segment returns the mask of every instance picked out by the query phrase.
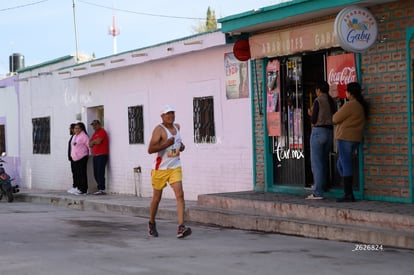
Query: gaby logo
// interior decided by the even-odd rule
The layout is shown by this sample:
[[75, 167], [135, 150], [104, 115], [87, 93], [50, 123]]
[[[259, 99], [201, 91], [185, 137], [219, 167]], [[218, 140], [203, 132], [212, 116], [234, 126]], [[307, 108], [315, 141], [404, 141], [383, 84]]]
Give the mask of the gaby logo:
[[349, 31], [347, 37], [347, 41], [350, 43], [354, 43], [359, 41], [368, 43], [370, 39], [371, 35], [369, 32], [365, 32], [370, 29], [370, 25], [372, 25], [368, 22], [360, 22], [359, 23], [358, 18], [353, 18], [352, 21], [348, 22]]
[[341, 47], [352, 52], [362, 52], [366, 50], [375, 43], [378, 32], [377, 24], [375, 19], [369, 11], [360, 7], [353, 6], [343, 9], [337, 16], [335, 21], [334, 32]]

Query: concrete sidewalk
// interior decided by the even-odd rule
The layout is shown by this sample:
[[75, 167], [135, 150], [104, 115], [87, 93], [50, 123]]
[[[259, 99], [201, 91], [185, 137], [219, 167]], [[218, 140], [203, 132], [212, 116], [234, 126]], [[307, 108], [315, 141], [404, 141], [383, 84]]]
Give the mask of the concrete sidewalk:
[[[124, 215], [129, 215], [143, 217], [149, 217], [149, 206], [152, 198], [146, 198], [129, 195], [112, 194], [102, 195], [76, 195], [70, 194], [65, 191], [31, 190], [22, 190], [15, 195], [15, 201], [20, 201], [36, 203], [49, 204], [59, 206], [67, 207], [80, 210], [92, 210], [102, 212], [111, 212], [120, 213]], [[175, 199], [167, 199], [163, 198], [159, 206], [157, 218], [161, 219], [172, 220], [176, 220], [176, 203]], [[188, 217], [188, 209], [197, 204], [195, 201], [188, 201], [186, 204], [186, 214]]]
[[[327, 199], [320, 201], [305, 200], [302, 196], [249, 191], [229, 193], [200, 195], [197, 201], [186, 201], [186, 223], [194, 222], [224, 227], [286, 234], [314, 238], [361, 243], [371, 245], [381, 245], [401, 248], [414, 249], [414, 204], [391, 203], [374, 201], [358, 201], [354, 203], [336, 203], [334, 199]], [[148, 217], [151, 198], [145, 198], [129, 195], [109, 194], [104, 196], [88, 195], [72, 195], [63, 191], [23, 190], [16, 195], [16, 201], [21, 201], [57, 205], [82, 210], [91, 210], [103, 212], [112, 212], [141, 217]], [[174, 221], [177, 217], [175, 199], [162, 199], [159, 208], [157, 218]]]

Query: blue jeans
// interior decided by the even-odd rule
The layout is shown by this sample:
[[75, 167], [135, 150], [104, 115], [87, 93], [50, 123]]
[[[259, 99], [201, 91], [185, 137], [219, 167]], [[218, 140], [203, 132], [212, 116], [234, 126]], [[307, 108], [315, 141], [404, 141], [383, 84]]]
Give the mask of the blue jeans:
[[358, 151], [359, 142], [346, 141], [342, 140], [338, 140], [337, 144], [338, 146], [338, 150], [339, 154], [337, 164], [337, 168], [340, 176], [342, 177], [346, 177], [353, 176], [353, 157], [354, 153]]
[[328, 128], [320, 127], [313, 127], [312, 130], [310, 139], [311, 159], [311, 166], [314, 179], [313, 194], [315, 196], [323, 196], [323, 187], [328, 184], [329, 168], [329, 154], [332, 147], [333, 141], [333, 130]]
[[98, 190], [105, 190], [105, 170], [108, 159], [108, 155], [98, 155], [93, 157], [93, 163], [94, 177], [97, 183]]

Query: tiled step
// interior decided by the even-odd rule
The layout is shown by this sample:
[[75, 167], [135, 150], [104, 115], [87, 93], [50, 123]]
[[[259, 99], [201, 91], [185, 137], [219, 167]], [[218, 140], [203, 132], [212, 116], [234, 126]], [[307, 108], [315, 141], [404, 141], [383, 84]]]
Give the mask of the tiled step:
[[245, 199], [213, 195], [199, 195], [197, 206], [191, 208], [189, 212], [189, 220], [198, 222], [226, 227], [302, 236], [307, 237], [351, 242], [414, 249], [414, 220], [412, 216], [344, 208], [337, 208], [330, 206], [328, 201], [325, 207], [314, 201], [303, 204], [291, 202], [281, 202]]
[[[297, 219], [311, 219], [315, 221], [338, 224], [358, 225], [410, 232], [414, 234], [414, 216], [403, 215], [396, 213], [386, 213], [378, 211], [359, 209], [352, 208], [352, 204], [344, 204], [348, 207], [336, 207], [339, 205], [335, 202], [307, 201], [303, 200], [304, 204], [296, 201], [272, 201], [249, 199], [211, 194], [206, 195], [201, 195], [198, 197], [197, 206], [227, 210], [233, 210], [247, 213], [255, 215], [262, 215], [273, 216]], [[357, 201], [354, 205], [359, 206]]]

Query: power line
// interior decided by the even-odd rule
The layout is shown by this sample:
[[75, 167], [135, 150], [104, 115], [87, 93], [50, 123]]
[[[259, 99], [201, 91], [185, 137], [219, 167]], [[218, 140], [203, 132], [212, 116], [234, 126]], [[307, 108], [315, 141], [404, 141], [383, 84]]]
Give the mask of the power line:
[[8, 10], [18, 9], [21, 8], [33, 5], [35, 5], [39, 4], [43, 2], [47, 2], [49, 0], [41, 0], [43, 1], [39, 1], [30, 3], [17, 6], [1, 9], [0, 8], [0, 12]]
[[192, 17], [188, 17], [174, 16], [157, 14], [147, 13], [134, 11], [122, 9], [115, 8], [97, 4], [86, 1], [78, 0], [78, 2], [82, 2], [82, 3], [98, 7], [113, 10], [123, 12], [136, 14], [148, 16], [158, 17], [171, 18], [180, 19], [184, 19], [195, 20], [193, 19], [200, 20], [205, 20], [205, 18]]

